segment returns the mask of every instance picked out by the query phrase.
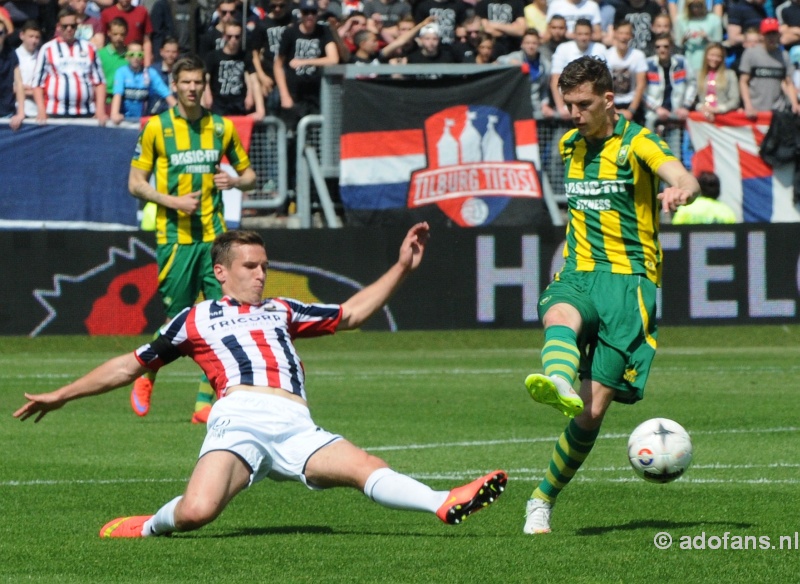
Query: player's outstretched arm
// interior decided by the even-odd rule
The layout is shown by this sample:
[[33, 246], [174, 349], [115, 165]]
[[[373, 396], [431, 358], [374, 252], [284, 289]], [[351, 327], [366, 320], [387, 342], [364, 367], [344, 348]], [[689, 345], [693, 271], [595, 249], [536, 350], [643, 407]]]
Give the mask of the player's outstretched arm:
[[398, 261], [382, 276], [376, 281], [358, 292], [342, 304], [342, 318], [338, 329], [343, 330], [355, 329], [360, 326], [378, 310], [383, 307], [408, 274], [417, 269], [422, 259], [429, 236], [429, 226], [426, 221], [415, 225], [409, 230], [401, 245]]
[[111, 359], [72, 383], [52, 392], [41, 394], [24, 394], [28, 402], [12, 415], [22, 421], [36, 415], [34, 422], [39, 422], [47, 412], [61, 408], [66, 402], [80, 398], [103, 393], [122, 386], [128, 385], [145, 372], [147, 368], [143, 367], [131, 352]]
[[700, 187], [696, 178], [678, 161], [671, 161], [663, 164], [659, 167], [658, 172], [659, 177], [669, 185], [658, 196], [664, 212], [675, 211], [679, 206], [690, 204], [700, 193]]

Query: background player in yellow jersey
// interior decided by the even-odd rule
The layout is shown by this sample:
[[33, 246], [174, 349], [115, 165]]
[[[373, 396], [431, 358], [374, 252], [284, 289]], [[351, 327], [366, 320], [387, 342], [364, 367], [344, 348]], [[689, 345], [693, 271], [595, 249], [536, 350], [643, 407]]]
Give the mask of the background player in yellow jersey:
[[[133, 196], [157, 205], [156, 230], [159, 291], [169, 320], [185, 308], [194, 304], [201, 292], [206, 299], [220, 299], [221, 289], [214, 275], [210, 252], [210, 248], [216, 236], [226, 230], [221, 191], [234, 188], [246, 191], [254, 188], [256, 176], [232, 122], [209, 112], [200, 106], [206, 82], [205, 64], [196, 55], [177, 60], [173, 69], [173, 88], [178, 102], [175, 107], [149, 120], [140, 136], [129, 174], [129, 190]], [[149, 409], [155, 374], [149, 373], [135, 381], [130, 402], [137, 415], [145, 416]], [[214, 393], [204, 375], [200, 382], [192, 423], [206, 423]], [[240, 176], [233, 177], [219, 169], [224, 156]], [[155, 174], [155, 188], [150, 183], [150, 176]]]
[[[611, 401], [632, 403], [641, 399], [656, 347], [656, 288], [660, 282], [662, 252], [658, 240], [659, 207], [669, 212], [692, 201], [699, 192], [699, 185], [659, 137], [615, 113], [611, 75], [604, 61], [585, 56], [567, 64], [557, 84], [577, 129], [566, 132], [559, 145], [565, 164], [565, 182], [569, 211], [564, 266], [540, 297], [538, 309], [546, 334], [541, 356], [545, 374], [530, 374], [524, 382], [534, 401], [551, 405], [572, 419], [556, 444], [546, 475], [527, 501], [524, 533], [549, 533], [551, 512], [557, 497], [591, 451]], [[580, 372], [580, 395], [572, 387]], [[660, 179], [670, 186], [658, 193]]]

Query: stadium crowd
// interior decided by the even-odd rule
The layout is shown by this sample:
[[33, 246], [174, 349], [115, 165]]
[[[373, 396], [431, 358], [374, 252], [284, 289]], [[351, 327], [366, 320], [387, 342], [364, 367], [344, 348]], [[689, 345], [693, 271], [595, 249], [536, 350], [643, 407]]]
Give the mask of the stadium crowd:
[[43, 122], [49, 117], [94, 117], [103, 125], [161, 112], [175, 104], [170, 88], [171, 67], [179, 56], [196, 52], [206, 63], [209, 78], [202, 105], [221, 115], [278, 116], [291, 125], [308, 113], [318, 113], [321, 67], [343, 63], [391, 63], [400, 64], [499, 63], [520, 65], [529, 77], [535, 118], [570, 118], [556, 89], [559, 72], [573, 59], [588, 54], [605, 59], [613, 73], [617, 111], [656, 130], [668, 120], [682, 120], [694, 109], [711, 119], [717, 114], [739, 109], [752, 118], [760, 111], [800, 111], [796, 90], [800, 84], [800, 0], [747, 0], [575, 0], [459, 0], [255, 0], [99, 0], [11, 0], [0, 6], [0, 117], [9, 118], [14, 129], [27, 117]]

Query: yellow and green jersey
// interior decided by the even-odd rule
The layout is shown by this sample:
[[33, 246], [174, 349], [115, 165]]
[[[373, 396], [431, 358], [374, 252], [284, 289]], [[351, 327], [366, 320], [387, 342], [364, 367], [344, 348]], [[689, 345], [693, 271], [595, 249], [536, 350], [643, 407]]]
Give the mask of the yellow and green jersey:
[[190, 215], [158, 205], [156, 224], [156, 244], [188, 244], [196, 242], [211, 242], [219, 234], [226, 231], [222, 194], [215, 186], [213, 176], [224, 155], [239, 174], [251, 165], [232, 121], [206, 111], [203, 116], [195, 122], [190, 122], [181, 116], [177, 106], [159, 115], [149, 119], [140, 135], [131, 166], [152, 173], [155, 179], [155, 187], [158, 192], [175, 196], [186, 195], [201, 190], [200, 206], [196, 214]]
[[623, 274], [641, 274], [657, 284], [660, 284], [662, 252], [658, 239], [660, 207], [656, 198], [660, 180], [656, 173], [659, 167], [665, 162], [677, 160], [662, 139], [641, 126], [620, 117], [611, 136], [600, 142], [587, 142], [575, 129], [566, 133], [559, 143], [561, 155], [565, 163], [565, 185], [569, 214], [564, 253], [566, 270], [587, 271], [604, 271]]

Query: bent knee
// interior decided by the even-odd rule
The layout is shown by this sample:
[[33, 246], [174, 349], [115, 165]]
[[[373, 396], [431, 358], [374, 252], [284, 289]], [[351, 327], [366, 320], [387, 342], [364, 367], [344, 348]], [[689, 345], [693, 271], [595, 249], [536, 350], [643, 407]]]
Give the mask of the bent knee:
[[176, 528], [180, 531], [188, 531], [200, 528], [216, 519], [223, 509], [220, 506], [211, 501], [203, 499], [188, 499], [184, 497], [176, 508], [175, 519]]

